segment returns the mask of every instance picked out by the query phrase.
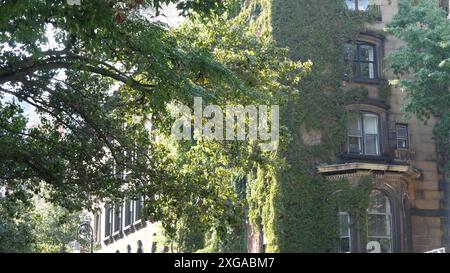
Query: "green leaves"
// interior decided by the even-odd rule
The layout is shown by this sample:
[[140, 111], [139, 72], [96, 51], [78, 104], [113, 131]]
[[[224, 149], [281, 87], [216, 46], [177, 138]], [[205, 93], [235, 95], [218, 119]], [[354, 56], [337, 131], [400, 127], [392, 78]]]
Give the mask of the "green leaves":
[[[450, 24], [444, 11], [430, 1], [419, 1], [414, 5], [408, 1], [401, 1], [399, 12], [387, 28], [390, 32], [407, 43], [405, 47], [398, 50], [390, 56], [391, 66], [397, 77], [410, 73], [414, 77], [398, 79], [397, 83], [409, 96], [409, 101], [405, 108], [408, 112], [416, 114], [419, 118], [425, 121], [432, 117], [437, 117], [438, 123], [435, 128], [435, 135], [438, 141], [439, 153], [444, 165], [448, 165], [450, 150], [449, 140], [450, 124], [450, 67], [448, 63], [450, 56], [448, 46], [450, 42]], [[449, 172], [447, 168], [447, 177]]]

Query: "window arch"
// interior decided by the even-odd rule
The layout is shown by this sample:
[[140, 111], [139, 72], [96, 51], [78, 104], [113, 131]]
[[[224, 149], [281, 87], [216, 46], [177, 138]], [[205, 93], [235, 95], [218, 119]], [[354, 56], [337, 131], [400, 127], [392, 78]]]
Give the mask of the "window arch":
[[345, 44], [344, 51], [344, 60], [347, 65], [346, 71], [344, 73], [344, 80], [349, 81], [359, 82], [373, 84], [379, 84], [382, 80], [384, 75], [383, 74], [384, 65], [383, 61], [384, 57], [384, 43], [385, 37], [378, 33], [366, 32], [361, 34], [354, 40], [350, 40]]
[[393, 252], [393, 236], [392, 213], [392, 208], [391, 203], [387, 195], [383, 192], [379, 190], [373, 190], [369, 197], [369, 206], [367, 210], [367, 225], [368, 223], [367, 232], [368, 252], [374, 252], [389, 253]]
[[358, 41], [354, 44], [348, 43], [345, 47], [345, 62], [350, 65], [351, 60], [353, 63], [352, 67], [353, 69], [353, 79], [358, 80], [374, 80], [378, 79], [377, 54], [377, 49], [376, 44], [371, 43], [363, 41]]
[[[410, 251], [409, 239], [410, 233], [408, 222], [409, 216], [407, 209], [408, 205], [402, 197], [402, 194], [396, 189], [386, 184], [373, 189], [368, 197], [369, 205], [367, 209], [366, 214], [363, 218], [365, 221], [361, 222], [362, 218], [352, 215], [345, 211], [339, 209], [338, 212], [339, 233], [337, 238], [336, 251], [342, 253], [354, 252], [373, 253], [382, 253], [405, 252]], [[363, 228], [366, 232], [360, 232]]]

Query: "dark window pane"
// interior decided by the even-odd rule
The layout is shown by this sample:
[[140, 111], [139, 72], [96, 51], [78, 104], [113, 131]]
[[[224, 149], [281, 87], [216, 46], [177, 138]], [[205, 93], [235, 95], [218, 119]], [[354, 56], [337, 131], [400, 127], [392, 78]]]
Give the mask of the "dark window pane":
[[360, 154], [362, 152], [361, 149], [361, 138], [357, 137], [349, 137], [349, 141], [348, 139], [349, 145], [349, 153], [356, 154]]
[[122, 211], [120, 206], [116, 206], [114, 212], [114, 232], [116, 232], [121, 230], [122, 218]]
[[127, 200], [125, 203], [125, 226], [128, 226], [132, 224], [133, 220], [132, 221], [133, 215], [133, 201], [131, 200]]
[[368, 220], [369, 230], [369, 237], [374, 236], [372, 237], [385, 236], [390, 236], [390, 225], [391, 227], [390, 215], [369, 214]]
[[361, 62], [360, 61], [359, 66], [360, 71], [358, 76], [363, 79], [375, 79], [375, 68], [374, 63], [367, 63]]
[[111, 206], [107, 206], [105, 209], [105, 237], [109, 236], [111, 235], [112, 227], [112, 210]]
[[359, 61], [367, 61], [374, 62], [375, 58], [374, 53], [374, 47], [370, 45], [359, 45]]
[[407, 128], [408, 127], [404, 126], [399, 125], [398, 127], [397, 125], [397, 136], [398, 138], [402, 138], [406, 139], [408, 136]]
[[351, 252], [350, 247], [350, 238], [342, 238], [340, 239], [339, 252], [342, 253], [349, 253]]
[[379, 154], [378, 149], [378, 136], [376, 135], [365, 135], [365, 154], [370, 155], [377, 155]]
[[345, 214], [343, 213], [339, 215], [340, 229], [340, 233], [342, 237], [350, 236], [349, 235], [349, 215], [345, 213]]
[[143, 196], [140, 194], [139, 193], [136, 201], [135, 210], [135, 221], [137, 221], [141, 219], [142, 218], [143, 200]]

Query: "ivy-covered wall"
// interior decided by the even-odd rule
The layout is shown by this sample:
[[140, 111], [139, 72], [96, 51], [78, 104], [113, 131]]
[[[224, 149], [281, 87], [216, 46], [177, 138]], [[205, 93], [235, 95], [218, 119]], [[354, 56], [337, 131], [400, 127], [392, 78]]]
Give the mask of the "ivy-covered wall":
[[[356, 14], [346, 9], [344, 0], [334, 1], [286, 0], [282, 1], [256, 0], [250, 2], [248, 8], [258, 12], [252, 18], [255, 30], [262, 35], [266, 33], [273, 36], [280, 46], [290, 48], [291, 58], [295, 60], [312, 60], [313, 70], [309, 77], [301, 82], [299, 86], [300, 94], [291, 96], [287, 105], [282, 107], [281, 122], [290, 135], [281, 145], [278, 156], [286, 159], [287, 167], [278, 169], [259, 169], [257, 177], [250, 183], [249, 214], [251, 222], [262, 230], [267, 240], [267, 252], [330, 252], [336, 250], [336, 240], [338, 236], [337, 207], [349, 208], [350, 201], [353, 208], [365, 211], [369, 193], [367, 185], [372, 184], [363, 181], [359, 187], [353, 188], [346, 183], [329, 183], [315, 171], [315, 167], [322, 162], [332, 162], [341, 149], [345, 141], [346, 117], [344, 106], [345, 99], [348, 95], [341, 86], [343, 74], [346, 68], [343, 58], [344, 44], [364, 30], [364, 23], [370, 20], [370, 14]], [[319, 140], [314, 143], [306, 143], [304, 135], [314, 132]], [[359, 214], [357, 210], [349, 213]]]

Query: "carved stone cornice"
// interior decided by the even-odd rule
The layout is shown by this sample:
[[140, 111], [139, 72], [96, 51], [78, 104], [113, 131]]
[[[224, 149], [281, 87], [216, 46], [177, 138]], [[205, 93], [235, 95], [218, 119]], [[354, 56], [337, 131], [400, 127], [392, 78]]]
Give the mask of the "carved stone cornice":
[[393, 165], [389, 164], [367, 163], [345, 163], [343, 164], [322, 165], [317, 167], [318, 173], [325, 175], [329, 181], [334, 181], [358, 177], [369, 176], [374, 178], [375, 182], [380, 181], [384, 181], [415, 180], [421, 178], [421, 172], [413, 167], [406, 165]]

